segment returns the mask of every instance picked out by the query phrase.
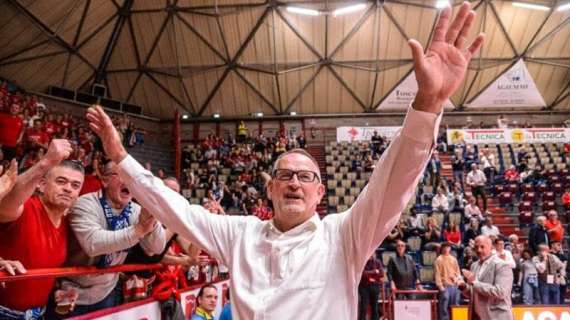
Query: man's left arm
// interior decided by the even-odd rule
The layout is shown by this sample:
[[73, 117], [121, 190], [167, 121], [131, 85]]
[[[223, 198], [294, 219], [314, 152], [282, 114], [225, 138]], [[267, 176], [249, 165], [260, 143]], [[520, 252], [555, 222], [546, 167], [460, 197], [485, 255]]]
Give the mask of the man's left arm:
[[165, 248], [166, 242], [166, 233], [164, 229], [160, 223], [156, 223], [153, 231], [141, 238], [140, 242], [141, 246], [147, 254], [159, 254], [163, 252]]
[[495, 274], [493, 283], [488, 283], [482, 282], [475, 280], [472, 285], [473, 290], [478, 294], [496, 299], [506, 299], [510, 295], [513, 282], [513, 274], [512, 270], [508, 264], [504, 263], [499, 263], [493, 267], [496, 269], [494, 270]]

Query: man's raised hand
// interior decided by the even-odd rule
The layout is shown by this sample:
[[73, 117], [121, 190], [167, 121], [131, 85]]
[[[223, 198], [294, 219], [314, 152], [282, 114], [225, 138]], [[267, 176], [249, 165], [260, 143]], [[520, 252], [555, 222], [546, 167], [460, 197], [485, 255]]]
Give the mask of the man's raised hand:
[[476, 15], [474, 11], [470, 10], [470, 4], [466, 1], [461, 6], [455, 18], [451, 24], [451, 7], [446, 7], [442, 11], [434, 31], [434, 36], [430, 45], [425, 53], [420, 43], [413, 39], [409, 41], [414, 61], [414, 68], [418, 85], [418, 91], [413, 106], [417, 110], [425, 111], [433, 113], [440, 113], [443, 109], [443, 105], [447, 100], [458, 88], [465, 76], [467, 68], [471, 59], [483, 44], [484, 34], [480, 33], [471, 44], [467, 47], [467, 38]]
[[73, 148], [71, 144], [68, 140], [64, 139], [53, 139], [49, 145], [47, 152], [42, 160], [45, 160], [49, 166], [53, 166], [58, 165], [62, 161], [68, 158], [73, 152]]
[[98, 105], [94, 105], [89, 108], [86, 115], [89, 122], [89, 127], [98, 135], [102, 142], [105, 152], [110, 159], [116, 163], [118, 163], [126, 157], [127, 153], [122, 144], [121, 139], [110, 118], [104, 111], [102, 107]]

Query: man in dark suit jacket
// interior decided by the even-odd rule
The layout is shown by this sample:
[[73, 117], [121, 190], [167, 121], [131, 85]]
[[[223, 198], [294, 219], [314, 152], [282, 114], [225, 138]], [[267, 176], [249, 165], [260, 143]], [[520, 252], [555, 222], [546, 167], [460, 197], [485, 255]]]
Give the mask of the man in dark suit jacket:
[[485, 236], [478, 236], [475, 240], [475, 247], [479, 260], [472, 264], [471, 271], [464, 269], [463, 274], [466, 282], [458, 284], [462, 290], [470, 295], [469, 316], [469, 320], [513, 320], [512, 312], [511, 293], [513, 281], [513, 276], [512, 269], [506, 263], [491, 252], [492, 248], [492, 243], [489, 237]]
[[535, 256], [538, 252], [538, 248], [540, 244], [544, 244], [549, 245], [549, 240], [548, 233], [545, 227], [546, 217], [544, 216], [540, 216], [536, 218], [536, 224], [530, 229], [529, 234], [528, 242], [529, 244], [529, 248]]

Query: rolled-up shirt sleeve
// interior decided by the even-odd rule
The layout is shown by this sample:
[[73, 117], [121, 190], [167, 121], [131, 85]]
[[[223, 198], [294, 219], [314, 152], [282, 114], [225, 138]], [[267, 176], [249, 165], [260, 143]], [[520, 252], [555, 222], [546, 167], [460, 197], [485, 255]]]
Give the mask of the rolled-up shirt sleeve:
[[367, 185], [362, 191], [351, 208], [343, 214], [341, 229], [344, 245], [348, 256], [356, 265], [355, 273], [360, 273], [366, 261], [397, 223], [403, 210], [413, 195], [417, 184], [424, 170], [435, 144], [442, 115], [423, 112], [410, 107], [401, 130], [393, 140], [378, 162]]
[[231, 249], [235, 235], [242, 230], [246, 222], [246, 217], [223, 216], [212, 214], [201, 206], [189, 204], [187, 200], [182, 196], [164, 185], [161, 179], [154, 177], [151, 172], [146, 170], [133, 158], [129, 155], [119, 163], [120, 174], [139, 203], [144, 207], [169, 229], [202, 248], [214, 257], [221, 260], [225, 264], [230, 264], [229, 259]]

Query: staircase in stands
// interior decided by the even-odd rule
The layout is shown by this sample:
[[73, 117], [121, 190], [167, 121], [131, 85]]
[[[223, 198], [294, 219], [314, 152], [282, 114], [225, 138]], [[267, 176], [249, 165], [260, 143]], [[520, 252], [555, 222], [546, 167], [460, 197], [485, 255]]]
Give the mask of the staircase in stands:
[[[491, 192], [487, 192], [487, 210], [490, 211], [493, 222], [499, 229], [502, 234], [507, 236], [511, 234], [517, 234], [521, 238], [526, 238], [526, 234], [519, 228], [518, 214], [514, 213], [508, 213], [505, 209], [500, 207], [498, 199], [494, 197]], [[447, 180], [453, 180], [452, 164], [451, 159], [451, 155], [439, 153], [439, 157], [441, 162], [441, 176]], [[471, 191], [467, 187], [466, 196], [471, 195]], [[465, 174], [464, 180], [465, 182], [466, 175]], [[479, 205], [482, 206], [481, 202]]]
[[[326, 154], [324, 145], [316, 145], [312, 146], [307, 146], [306, 151], [314, 157], [317, 161], [322, 178], [321, 182], [326, 188], [327, 184], [326, 165]], [[322, 201], [318, 204], [317, 209], [318, 214], [322, 219], [328, 213], [327, 211], [328, 203], [327, 205], [328, 198], [326, 194], [323, 197]]]

